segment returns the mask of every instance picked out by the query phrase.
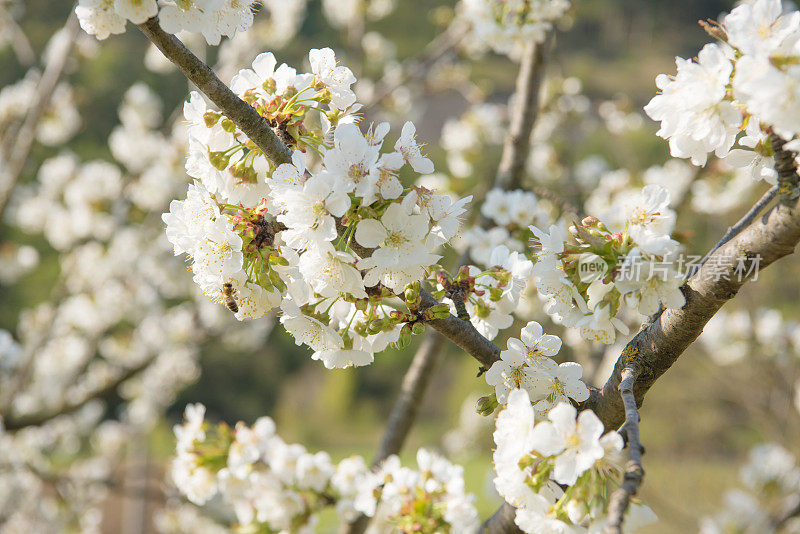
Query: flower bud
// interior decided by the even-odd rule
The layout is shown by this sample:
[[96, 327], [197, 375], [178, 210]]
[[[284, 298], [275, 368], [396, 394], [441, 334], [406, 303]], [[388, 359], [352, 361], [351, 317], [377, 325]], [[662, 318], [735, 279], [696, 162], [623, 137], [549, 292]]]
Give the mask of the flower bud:
[[425, 310], [424, 315], [425, 320], [437, 319], [447, 319], [450, 315], [450, 307], [446, 304], [437, 304]]
[[408, 287], [405, 291], [404, 295], [406, 302], [409, 306], [416, 304], [419, 298], [419, 294], [417, 290], [413, 287]]
[[415, 322], [412, 327], [412, 333], [415, 335], [420, 335], [425, 332], [425, 327], [424, 323], [420, 322]]
[[221, 126], [226, 132], [230, 133], [234, 133], [236, 129], [236, 126], [234, 122], [227, 118], [226, 118], [221, 121]]
[[262, 87], [267, 94], [274, 94], [276, 90], [276, 85], [277, 87], [276, 80], [273, 78], [269, 78], [263, 82]]
[[476, 404], [476, 411], [481, 415], [486, 417], [492, 415], [498, 406], [498, 401], [495, 393], [485, 396], [479, 398]]
[[210, 128], [214, 126], [218, 121], [222, 115], [220, 112], [211, 111], [207, 111], [203, 116], [204, 122], [206, 127]]

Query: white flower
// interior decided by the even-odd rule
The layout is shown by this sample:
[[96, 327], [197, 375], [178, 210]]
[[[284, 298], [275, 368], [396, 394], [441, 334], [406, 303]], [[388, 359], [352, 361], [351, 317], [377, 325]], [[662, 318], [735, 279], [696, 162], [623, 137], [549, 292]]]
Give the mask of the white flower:
[[184, 451], [191, 449], [194, 441], [201, 441], [205, 439], [205, 433], [202, 429], [205, 412], [205, 406], [201, 404], [197, 403], [187, 405], [184, 412], [185, 424], [174, 426], [174, 431], [177, 441], [177, 450]]
[[542, 399], [534, 404], [534, 409], [541, 414], [545, 412], [557, 404], [569, 402], [570, 398], [580, 402], [588, 399], [590, 393], [587, 387], [581, 380], [583, 370], [580, 364], [573, 362], [564, 362], [557, 367], [539, 375], [531, 392], [532, 400]]
[[552, 503], [540, 495], [535, 495], [526, 506], [516, 510], [515, 523], [521, 530], [527, 534], [576, 534], [581, 531], [576, 527], [565, 522], [559, 519], [552, 513], [551, 508]]
[[356, 259], [352, 254], [340, 251], [312, 249], [301, 255], [298, 268], [305, 279], [316, 293], [324, 297], [336, 297], [342, 294], [348, 294], [358, 298], [367, 298], [360, 272], [354, 266]]
[[331, 94], [331, 104], [337, 109], [345, 110], [356, 102], [356, 96], [349, 87], [357, 80], [349, 68], [336, 65], [336, 60], [334, 52], [329, 48], [322, 49], [311, 49], [309, 53], [309, 59], [313, 74], [327, 87]]
[[380, 220], [372, 219], [365, 219], [359, 222], [355, 232], [355, 239], [362, 246], [369, 248], [379, 247], [370, 257], [360, 261], [357, 267], [368, 270], [363, 282], [367, 286], [372, 286], [381, 281], [386, 285], [394, 289], [400, 289], [409, 283], [420, 279], [424, 274], [425, 267], [435, 262], [439, 256], [430, 253], [427, 249], [424, 240], [428, 232], [428, 223], [425, 217], [418, 214], [410, 216], [401, 204], [393, 203], [386, 210]]
[[336, 331], [315, 318], [302, 314], [296, 304], [285, 299], [281, 305], [283, 314], [280, 320], [286, 329], [295, 339], [297, 345], [303, 343], [309, 346], [316, 352], [321, 352], [339, 349], [343, 346], [342, 339]]
[[124, 33], [126, 21], [123, 17], [119, 15], [115, 9], [115, 0], [79, 0], [78, 6], [75, 9], [81, 28], [89, 34], [94, 35], [99, 39], [106, 39], [109, 35]]
[[526, 363], [525, 358], [520, 352], [510, 350], [500, 352], [500, 359], [494, 362], [485, 375], [486, 380], [488, 384], [495, 387], [495, 393], [499, 403], [505, 403], [511, 390], [518, 388], [522, 388], [528, 391], [536, 391], [536, 382], [541, 380], [544, 369]]
[[670, 200], [670, 195], [667, 189], [658, 185], [647, 185], [642, 190], [641, 195], [627, 203], [626, 210], [628, 214], [627, 225], [627, 231], [636, 244], [645, 252], [662, 256], [674, 251], [678, 244], [669, 237], [675, 223], [675, 212], [669, 208]]
[[362, 350], [342, 348], [316, 352], [312, 355], [312, 359], [322, 361], [327, 369], [343, 369], [351, 367], [356, 367], [368, 365], [374, 361], [374, 354], [368, 350]]
[[220, 219], [206, 226], [205, 240], [194, 250], [194, 257], [193, 270], [196, 275], [212, 277], [219, 280], [219, 285], [222, 286], [222, 280], [238, 273], [242, 270], [243, 261], [242, 246], [242, 238], [234, 232], [224, 220]]
[[241, 321], [246, 319], [250, 320], [262, 318], [268, 314], [271, 310], [280, 305], [282, 298], [281, 293], [274, 289], [269, 291], [258, 285], [248, 282], [238, 292], [237, 304], [239, 309], [235, 314], [236, 318]]
[[507, 341], [508, 350], [517, 352], [524, 356], [527, 362], [541, 366], [550, 371], [556, 368], [556, 364], [549, 358], [556, 355], [561, 348], [562, 342], [558, 336], [552, 335], [545, 335], [540, 324], [535, 321], [530, 321], [522, 330], [520, 336], [521, 339], [511, 338]]
[[559, 254], [563, 253], [564, 249], [564, 244], [567, 238], [567, 232], [563, 225], [551, 225], [547, 232], [533, 225], [529, 227], [532, 232], [540, 244], [540, 248], [534, 252], [536, 259], [533, 269], [533, 274], [537, 276], [543, 276], [553, 271], [556, 267], [561, 265]]
[[141, 24], [145, 22], [150, 18], [156, 16], [158, 12], [158, 6], [156, 0], [114, 0], [114, 7], [118, 15], [129, 20], [135, 24]]
[[167, 237], [174, 247], [174, 251], [176, 255], [187, 252], [192, 254], [201, 242], [208, 228], [220, 215], [219, 209], [202, 183], [196, 181], [189, 185], [186, 199], [182, 201], [172, 200], [169, 212], [162, 215], [162, 219], [167, 226], [166, 231]]
[[661, 93], [653, 98], [643, 110], [652, 118], [662, 123], [657, 135], [669, 141], [672, 157], [691, 158], [693, 164], [701, 166], [706, 163], [708, 152], [715, 152], [718, 157], [724, 157], [733, 145], [742, 117], [731, 101], [725, 99], [727, 89], [733, 66], [727, 50], [716, 44], [706, 44], [698, 54], [697, 62], [676, 58], [678, 72], [674, 79], [662, 74], [655, 81]]
[[283, 240], [298, 251], [321, 246], [337, 237], [335, 217], [340, 217], [346, 213], [350, 206], [350, 198], [333, 175], [322, 173], [310, 177], [304, 184], [302, 190], [286, 190], [281, 193], [276, 193], [275, 202], [286, 207], [286, 211], [276, 218], [289, 228], [282, 233]]
[[728, 42], [745, 54], [751, 54], [769, 56], [774, 53], [785, 39], [800, 29], [800, 13], [795, 11], [785, 16], [781, 16], [783, 10], [781, 0], [758, 0], [740, 4], [722, 19]]
[[297, 461], [296, 467], [297, 471], [297, 484], [300, 488], [311, 489], [317, 492], [322, 492], [327, 487], [335, 469], [331, 462], [330, 456], [326, 452], [322, 451], [315, 454], [306, 454], [300, 457]]
[[610, 309], [609, 305], [600, 305], [595, 308], [591, 314], [582, 319], [579, 325], [581, 337], [591, 341], [598, 341], [605, 344], [610, 344], [614, 342], [616, 338], [616, 329], [620, 330], [622, 333], [627, 334], [628, 330], [624, 323], [615, 317], [610, 317]]
[[[292, 190], [301, 191], [307, 179], [306, 172], [306, 157], [304, 153], [299, 151], [292, 152], [292, 163], [285, 163], [278, 166], [273, 172], [270, 178], [266, 181], [273, 193], [270, 195], [275, 199], [283, 199], [283, 193], [287, 190]], [[282, 205], [281, 207], [288, 208], [288, 206]]]
[[414, 170], [422, 174], [431, 174], [434, 170], [433, 164], [430, 159], [422, 156], [420, 148], [415, 139], [416, 130], [414, 124], [408, 120], [403, 126], [400, 137], [395, 144], [395, 149], [402, 155], [402, 159], [407, 163], [411, 165]]
[[567, 403], [560, 403], [548, 413], [548, 421], [541, 422], [534, 427], [531, 437], [532, 448], [544, 456], [555, 456], [553, 479], [560, 484], [573, 485], [581, 474], [593, 466], [604, 454], [604, 449], [599, 440], [605, 428], [593, 411], [585, 410], [576, 418], [577, 410]]

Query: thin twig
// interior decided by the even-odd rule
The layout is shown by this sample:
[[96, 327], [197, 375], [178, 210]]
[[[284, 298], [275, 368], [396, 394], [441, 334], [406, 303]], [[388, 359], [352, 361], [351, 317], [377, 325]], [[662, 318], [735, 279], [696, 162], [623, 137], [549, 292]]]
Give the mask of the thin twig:
[[212, 69], [186, 48], [182, 42], [173, 35], [167, 33], [160, 27], [157, 16], [137, 26], [168, 59], [178, 67], [188, 79], [192, 82], [232, 121], [251, 139], [274, 164], [291, 163], [291, 152], [275, 134], [262, 116], [251, 106], [245, 102], [229, 89], [216, 75]]
[[79, 31], [78, 18], [72, 10], [64, 26], [65, 40], [63, 45], [57, 48], [56, 52], [47, 64], [37, 86], [37, 90], [35, 98], [27, 112], [25, 119], [14, 137], [12, 145], [8, 152], [7, 159], [4, 172], [0, 173], [0, 217], [4, 211], [13, 189], [19, 179], [36, 137], [37, 128], [48, 107], [68, 59], [71, 50]]
[[688, 271], [686, 277], [687, 279], [696, 273], [719, 248], [728, 242], [737, 235], [754, 220], [763, 210], [777, 195], [779, 191], [779, 186], [775, 185], [766, 192], [741, 219], [727, 229], [726, 233], [722, 237], [700, 261], [698, 264], [694, 265], [692, 269]]
[[612, 494], [609, 504], [608, 515], [609, 525], [607, 529], [607, 534], [622, 534], [622, 527], [624, 516], [630, 501], [637, 493], [643, 479], [644, 473], [642, 462], [643, 448], [641, 444], [639, 433], [639, 413], [633, 388], [640, 371], [639, 366], [634, 362], [630, 362], [622, 372], [622, 379], [619, 386], [619, 391], [625, 410], [625, 422], [621, 431], [625, 436], [629, 453], [629, 460], [626, 466], [622, 485]]
[[18, 61], [23, 65], [32, 65], [36, 58], [34, 51], [27, 37], [24, 32], [5, 7], [0, 6], [0, 17], [10, 34], [10, 41]]

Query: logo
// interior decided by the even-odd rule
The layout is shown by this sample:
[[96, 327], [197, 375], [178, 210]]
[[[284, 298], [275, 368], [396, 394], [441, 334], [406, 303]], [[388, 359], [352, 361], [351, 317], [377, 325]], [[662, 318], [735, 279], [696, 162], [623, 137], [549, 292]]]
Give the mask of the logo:
[[577, 265], [578, 275], [581, 282], [590, 283], [602, 278], [608, 273], [608, 265], [601, 257], [596, 254], [590, 253], [584, 253], [579, 256]]

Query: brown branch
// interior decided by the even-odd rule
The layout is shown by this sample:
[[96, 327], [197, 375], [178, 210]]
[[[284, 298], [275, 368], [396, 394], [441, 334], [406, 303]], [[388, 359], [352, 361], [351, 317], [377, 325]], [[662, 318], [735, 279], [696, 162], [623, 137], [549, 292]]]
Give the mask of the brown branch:
[[117, 391], [121, 384], [142, 372], [152, 363], [153, 359], [149, 358], [143, 362], [133, 367], [124, 370], [115, 378], [102, 387], [85, 394], [80, 399], [63, 403], [62, 405], [37, 412], [16, 417], [10, 414], [4, 419], [4, 425], [7, 431], [15, 431], [27, 427], [41, 425], [59, 416], [71, 413], [81, 408], [93, 400], [111, 398]]
[[[390, 455], [398, 452], [413, 423], [419, 404], [430, 378], [430, 372], [438, 359], [445, 336], [479, 361], [484, 369], [488, 369], [499, 357], [500, 349], [477, 331], [470, 321], [463, 302], [458, 299], [454, 301], [459, 315], [428, 322], [440, 335], [429, 333], [419, 349], [404, 379], [402, 389], [394, 407], [385, 434], [374, 463], [378, 464]], [[530, 144], [530, 136], [537, 116], [540, 85], [544, 69], [544, 51], [545, 46], [529, 46], [521, 65], [517, 79], [517, 105], [493, 186], [506, 189], [519, 186]], [[344, 534], [359, 534], [365, 531], [369, 521], [364, 515], [355, 521], [342, 526], [340, 532]], [[421, 308], [425, 309], [438, 303], [429, 293], [423, 291]], [[468, 255], [464, 252], [458, 262], [459, 267], [468, 261]], [[482, 216], [481, 225], [485, 228], [490, 227], [490, 220]], [[461, 39], [463, 29], [455, 32], [454, 43]], [[453, 46], [445, 40], [442, 47]], [[437, 49], [432, 42], [429, 48]], [[510, 519], [513, 525], [513, 512]]]
[[291, 163], [291, 152], [275, 134], [261, 115], [229, 89], [216, 75], [214, 71], [184, 46], [182, 42], [173, 35], [167, 33], [160, 27], [157, 16], [137, 26], [169, 60], [176, 65], [191, 82], [202, 92], [262, 150], [265, 155], [276, 164]]
[[538, 114], [540, 89], [545, 69], [545, 53], [552, 40], [552, 30], [541, 44], [530, 42], [525, 49], [516, 83], [515, 101], [516, 109], [509, 108], [510, 122], [509, 132], [506, 138], [494, 186], [508, 190], [520, 187], [524, 173], [525, 164], [530, 151], [531, 135]]
[[629, 453], [629, 460], [626, 466], [622, 485], [612, 494], [609, 504], [608, 515], [609, 525], [607, 530], [608, 534], [622, 534], [622, 527], [624, 516], [631, 498], [636, 495], [643, 479], [644, 473], [642, 462], [643, 449], [639, 435], [639, 413], [633, 388], [640, 371], [634, 359], [622, 370], [622, 379], [619, 386], [619, 393], [625, 407], [625, 422], [621, 431], [625, 436]]
[[[434, 319], [427, 322], [441, 334], [449, 339], [472, 356], [487, 368], [499, 359], [500, 349], [477, 331], [471, 323], [451, 315], [445, 319]], [[421, 295], [422, 303], [421, 308], [426, 309], [438, 303], [429, 293], [422, 291]]]
[[381, 444], [373, 461], [373, 465], [378, 465], [391, 455], [399, 453], [415, 419], [421, 402], [433, 373], [435, 367], [441, 359], [443, 354], [444, 336], [434, 332], [426, 336], [416, 353], [409, 368], [404, 376], [400, 393], [393, 407]]
[[26, 114], [24, 121], [10, 143], [4, 172], [0, 173], [0, 216], [3, 213], [14, 187], [19, 179], [31, 149], [35, 140], [37, 128], [48, 107], [68, 59], [79, 30], [78, 18], [72, 10], [64, 27], [65, 37], [65, 44], [57, 48], [56, 52], [47, 64], [37, 86], [36, 96]]

